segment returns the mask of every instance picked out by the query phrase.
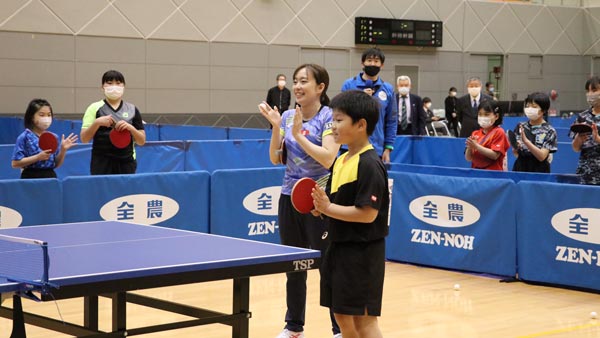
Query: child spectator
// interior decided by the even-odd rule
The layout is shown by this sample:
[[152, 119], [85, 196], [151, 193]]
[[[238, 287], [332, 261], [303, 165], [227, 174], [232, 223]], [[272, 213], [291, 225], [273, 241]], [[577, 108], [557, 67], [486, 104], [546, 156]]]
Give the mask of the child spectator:
[[556, 131], [549, 123], [544, 120], [544, 115], [547, 114], [550, 104], [550, 99], [547, 94], [540, 92], [536, 92], [529, 95], [524, 102], [525, 107], [524, 112], [528, 119], [528, 121], [517, 124], [514, 131], [519, 149], [512, 149], [516, 159], [512, 171], [550, 173], [550, 165], [552, 154], [557, 151], [557, 135]]
[[[65, 156], [67, 152], [77, 140], [77, 136], [72, 134], [67, 137], [62, 136], [57, 148], [53, 153], [50, 149], [42, 150], [39, 145], [39, 136], [48, 129], [52, 123], [53, 111], [49, 102], [43, 99], [33, 99], [29, 104], [25, 113], [24, 120], [25, 131], [20, 134], [16, 140], [11, 163], [12, 168], [22, 168], [21, 179], [40, 178], [57, 178], [54, 169], [60, 167], [64, 161]], [[58, 137], [54, 133], [53, 137]]]
[[502, 170], [506, 171], [506, 152], [510, 146], [504, 131], [500, 126], [502, 122], [502, 114], [496, 102], [491, 100], [487, 100], [480, 103], [478, 107], [478, 122], [480, 129], [473, 131], [470, 137], [467, 138], [465, 156], [466, 160], [471, 162], [471, 167], [477, 169], [498, 170]]

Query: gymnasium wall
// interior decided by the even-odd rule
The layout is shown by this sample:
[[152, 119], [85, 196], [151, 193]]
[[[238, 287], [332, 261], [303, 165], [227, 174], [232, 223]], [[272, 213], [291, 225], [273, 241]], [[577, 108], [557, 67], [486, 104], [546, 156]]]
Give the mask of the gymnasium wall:
[[[295, 67], [303, 62], [315, 62], [326, 66], [331, 75], [330, 96], [337, 94], [344, 79], [354, 75], [360, 70], [360, 54], [365, 46], [354, 45], [354, 17], [363, 16], [444, 21], [444, 45], [440, 48], [383, 47], [387, 57], [382, 77], [393, 83], [397, 65], [419, 67], [419, 94], [433, 98], [434, 107], [440, 107], [449, 87], [456, 86], [463, 94], [466, 78], [475, 75], [488, 79], [488, 55], [502, 55], [504, 62], [502, 78], [504, 97], [522, 99], [530, 91], [557, 89], [562, 110], [579, 110], [584, 108], [583, 83], [594, 67], [595, 56], [600, 54], [600, 32], [596, 29], [600, 16], [600, 7], [575, 7], [579, 1], [544, 2], [549, 5], [489, 1], [451, 0], [362, 1], [346, 0], [319, 0], [305, 1], [283, 0], [228, 0], [220, 1], [198, 0], [97, 0], [75, 1], [35, 0], [27, 1], [8, 0], [0, 2], [0, 105], [0, 114], [22, 114], [28, 101], [35, 96], [49, 99], [58, 114], [82, 114], [88, 104], [101, 98], [100, 77], [106, 69], [115, 68], [124, 72], [127, 81], [126, 98], [137, 105], [143, 114], [234, 113], [256, 113], [256, 104], [263, 100], [277, 73], [286, 73], [290, 78]], [[541, 60], [539, 71], [531, 73], [531, 60]]]

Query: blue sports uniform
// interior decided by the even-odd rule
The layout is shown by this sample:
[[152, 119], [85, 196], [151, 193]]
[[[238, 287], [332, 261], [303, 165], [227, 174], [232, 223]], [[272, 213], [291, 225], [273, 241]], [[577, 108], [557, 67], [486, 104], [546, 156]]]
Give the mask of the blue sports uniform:
[[370, 143], [372, 144], [377, 153], [382, 156], [384, 148], [392, 150], [395, 141], [398, 121], [398, 112], [397, 105], [394, 98], [394, 92], [393, 88], [390, 84], [385, 82], [379, 77], [376, 82], [368, 83], [362, 77], [363, 73], [359, 73], [356, 77], [347, 79], [342, 86], [341, 91], [356, 90], [363, 90], [366, 88], [373, 88], [374, 91], [373, 96], [378, 101], [380, 109], [379, 119], [372, 134], [369, 138]]
[[[26, 128], [17, 138], [14, 148], [12, 158], [13, 161], [18, 161], [26, 157], [33, 156], [43, 151], [39, 146], [39, 136], [30, 130]], [[21, 178], [33, 178], [56, 177], [56, 175], [53, 170], [56, 166], [56, 159], [61, 147], [61, 142], [56, 134], [52, 133], [59, 141], [59, 143], [56, 151], [50, 155], [49, 159], [44, 161], [38, 161], [24, 168]], [[31, 172], [36, 172], [35, 176], [30, 176]]]
[[[318, 162], [306, 153], [296, 141], [293, 136], [291, 131], [294, 121], [295, 108], [283, 112], [280, 133], [284, 139], [287, 152], [287, 165], [282, 187], [282, 194], [290, 195], [294, 184], [300, 179], [304, 177], [309, 177], [316, 180], [328, 174], [329, 170], [325, 168]], [[327, 106], [322, 106], [318, 113], [314, 117], [307, 121], [303, 122], [302, 132], [311, 143], [321, 146], [323, 137], [332, 133], [331, 129], [332, 123], [332, 110]]]

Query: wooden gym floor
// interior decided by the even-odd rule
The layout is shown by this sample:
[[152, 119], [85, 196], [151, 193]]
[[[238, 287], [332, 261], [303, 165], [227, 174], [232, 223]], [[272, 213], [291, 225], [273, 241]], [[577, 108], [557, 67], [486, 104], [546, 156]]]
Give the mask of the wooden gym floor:
[[[500, 283], [498, 278], [397, 263], [387, 262], [382, 318], [378, 321], [384, 337], [391, 338], [469, 338], [520, 337], [524, 338], [543, 337], [600, 337], [600, 320], [590, 319], [590, 311], [600, 312], [600, 295], [558, 288], [531, 285], [520, 282]], [[275, 338], [282, 328], [285, 309], [285, 274], [251, 278], [251, 309], [253, 317], [250, 321], [250, 338]], [[187, 286], [163, 288], [139, 292], [152, 296], [225, 312], [230, 311], [232, 281], [221, 281]], [[321, 338], [332, 337], [327, 309], [319, 306], [318, 271], [309, 271], [307, 310], [305, 332], [306, 338]], [[143, 337], [214, 338], [232, 337], [229, 326], [215, 324], [206, 326], [152, 334]], [[131, 327], [161, 323], [178, 316], [129, 304], [128, 311], [128, 323]], [[82, 323], [82, 299], [58, 301], [58, 307], [65, 320]], [[39, 304], [24, 299], [23, 306], [26, 311], [59, 318], [56, 304], [50, 302]], [[110, 325], [110, 301], [100, 298], [100, 329], [108, 329]], [[28, 338], [57, 338], [66, 336], [27, 325]], [[11, 328], [11, 322], [0, 317], [0, 338], [9, 337]], [[461, 285], [457, 292], [453, 288], [455, 284]], [[11, 300], [5, 302], [10, 307]]]

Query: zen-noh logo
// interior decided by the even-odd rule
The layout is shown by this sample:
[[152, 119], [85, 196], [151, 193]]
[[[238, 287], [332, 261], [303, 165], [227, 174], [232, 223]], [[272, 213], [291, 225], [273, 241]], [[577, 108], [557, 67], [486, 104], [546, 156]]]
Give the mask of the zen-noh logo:
[[150, 225], [156, 224], [167, 220], [175, 216], [179, 210], [179, 204], [174, 200], [168, 197], [162, 195], [146, 194], [134, 194], [132, 195], [122, 196], [112, 200], [103, 205], [100, 211], [100, 215], [104, 220], [111, 221], [124, 221]]
[[551, 223], [554, 229], [561, 234], [569, 238], [586, 243], [600, 244], [600, 209], [592, 208], [575, 208], [561, 211], [552, 216]]
[[17, 211], [8, 207], [0, 206], [0, 229], [9, 228], [15, 228], [21, 225], [23, 219], [21, 214]]
[[281, 186], [270, 186], [250, 192], [243, 200], [243, 205], [246, 210], [255, 214], [270, 216], [277, 216], [278, 210], [279, 199], [281, 192]]
[[465, 201], [451, 197], [438, 195], [429, 195], [419, 197], [411, 201], [409, 208], [412, 215], [416, 218], [424, 222], [435, 226], [455, 228], [468, 226], [478, 221], [480, 217], [480, 212], [475, 206]]

